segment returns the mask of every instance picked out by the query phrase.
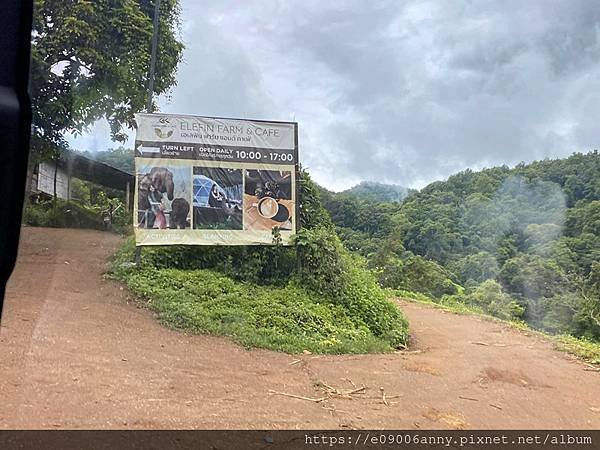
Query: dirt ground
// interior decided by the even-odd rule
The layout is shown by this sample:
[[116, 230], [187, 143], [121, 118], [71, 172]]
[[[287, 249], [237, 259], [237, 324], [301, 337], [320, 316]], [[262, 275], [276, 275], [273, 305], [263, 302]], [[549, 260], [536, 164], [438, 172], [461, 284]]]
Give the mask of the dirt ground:
[[[192, 335], [168, 329], [158, 323], [150, 311], [137, 307], [126, 290], [102, 277], [107, 258], [119, 244], [119, 237], [99, 231], [23, 228], [18, 265], [9, 283], [0, 332], [0, 428], [66, 428], [70, 429], [141, 428], [293, 429], [380, 428], [486, 428], [490, 429], [535, 428], [600, 428], [600, 373], [584, 370], [584, 365], [565, 354], [553, 350], [550, 342], [477, 317], [455, 315], [408, 302], [399, 302], [410, 319], [413, 344], [409, 351], [392, 354], [341, 356], [293, 355], [259, 350], [246, 350], [223, 338]], [[365, 385], [365, 391], [347, 396], [334, 395], [320, 402], [274, 394], [270, 390], [315, 399], [324, 397], [325, 385], [342, 393]]]

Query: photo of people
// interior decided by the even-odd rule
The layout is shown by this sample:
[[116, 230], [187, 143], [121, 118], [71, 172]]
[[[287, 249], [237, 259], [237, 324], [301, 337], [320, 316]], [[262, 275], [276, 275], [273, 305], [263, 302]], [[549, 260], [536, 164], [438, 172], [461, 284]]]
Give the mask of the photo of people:
[[189, 200], [191, 196], [190, 167], [185, 167], [166, 165], [156, 166], [149, 164], [137, 167], [138, 192], [137, 215], [137, 227], [148, 229], [183, 229], [190, 228], [190, 205]]
[[275, 170], [245, 170], [244, 215], [245, 230], [270, 230], [277, 226], [282, 230], [292, 230], [292, 216], [294, 209], [292, 198], [292, 172]]
[[193, 167], [193, 201], [194, 229], [201, 229], [243, 230], [242, 209], [243, 177], [241, 169], [199, 167]]

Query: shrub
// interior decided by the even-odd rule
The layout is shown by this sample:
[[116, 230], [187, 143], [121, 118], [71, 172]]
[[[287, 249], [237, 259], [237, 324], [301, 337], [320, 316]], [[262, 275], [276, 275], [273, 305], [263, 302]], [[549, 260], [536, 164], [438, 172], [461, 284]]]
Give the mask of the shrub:
[[78, 228], [104, 230], [106, 226], [104, 222], [104, 213], [111, 204], [116, 211], [113, 217], [112, 230], [122, 233], [130, 231], [131, 216], [120, 200], [101, 195], [102, 203], [91, 206], [85, 205], [76, 200], [66, 201], [62, 199], [43, 201], [36, 203], [31, 202], [26, 205], [23, 211], [23, 223], [33, 226], [60, 228]]
[[471, 282], [480, 283], [488, 279], [492, 279], [496, 277], [499, 271], [498, 263], [495, 256], [490, 253], [482, 251], [472, 255], [468, 255], [448, 265], [451, 269], [460, 279], [463, 283], [467, 283]]
[[[147, 299], [162, 321], [172, 326], [197, 332], [228, 335], [241, 344], [291, 352], [306, 350], [324, 353], [358, 353], [387, 351], [405, 346], [408, 338], [408, 323], [396, 306], [387, 300], [384, 293], [366, 267], [363, 259], [351, 255], [342, 245], [327, 214], [320, 204], [318, 192], [304, 171], [302, 181], [301, 219], [303, 227], [296, 236], [294, 247], [273, 246], [269, 247], [189, 247], [179, 246], [145, 249], [142, 267], [134, 268], [125, 263], [133, 259], [133, 242], [129, 239], [113, 260], [112, 275], [126, 282], [133, 292]], [[273, 237], [275, 243], [280, 241], [276, 231]]]
[[384, 287], [422, 293], [428, 296], [440, 299], [444, 295], [452, 295], [461, 292], [461, 287], [453, 281], [451, 273], [438, 264], [433, 261], [428, 260], [418, 255], [408, 255], [402, 258], [394, 256], [389, 257], [383, 266], [376, 270], [380, 284]]
[[25, 207], [23, 215], [23, 222], [32, 226], [39, 226], [61, 228], [74, 228], [105, 229], [102, 217], [98, 211], [92, 208], [83, 206], [74, 201], [65, 201], [61, 199], [56, 199], [56, 202], [49, 201], [38, 203], [30, 203]]
[[507, 320], [512, 320], [521, 318], [525, 312], [525, 308], [507, 294], [499, 283], [494, 280], [490, 279], [480, 284], [471, 292], [453, 296], [447, 296], [443, 298], [443, 302], [448, 303], [457, 302], [466, 304], [474, 307], [496, 317]]
[[331, 228], [319, 227], [314, 229], [303, 229], [296, 236], [295, 243], [298, 254], [298, 271], [297, 275], [301, 285], [315, 292], [321, 292], [335, 299], [344, 292], [346, 279], [344, 275], [348, 268], [342, 256], [344, 251], [339, 239]]
[[305, 350], [321, 353], [360, 353], [389, 351], [404, 345], [407, 337], [406, 322], [399, 311], [377, 293], [376, 286], [358, 278], [353, 279], [344, 302], [334, 301], [329, 297], [311, 292], [292, 282], [282, 287], [257, 285], [252, 283], [242, 283], [210, 270], [159, 269], [146, 265], [139, 269], [123, 266], [117, 263], [124, 259], [125, 249], [133, 247], [129, 241], [115, 261], [113, 275], [125, 281], [129, 288], [143, 298], [148, 300], [149, 307], [156, 311], [160, 320], [170, 326], [195, 332], [229, 336], [242, 345], [297, 353]]

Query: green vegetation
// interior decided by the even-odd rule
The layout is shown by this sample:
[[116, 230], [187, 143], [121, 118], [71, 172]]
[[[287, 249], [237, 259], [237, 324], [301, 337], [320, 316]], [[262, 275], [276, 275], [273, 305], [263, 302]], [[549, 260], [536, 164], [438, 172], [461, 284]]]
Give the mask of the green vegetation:
[[[475, 172], [466, 170], [450, 177], [447, 181], [435, 182], [407, 197], [401, 205], [324, 193], [325, 201], [345, 246], [368, 257], [368, 264], [384, 287], [422, 293], [440, 302], [466, 305], [505, 319], [521, 319], [536, 329], [600, 341], [600, 153], [594, 151], [587, 154], [577, 153], [566, 159], [548, 160], [519, 165], [511, 169], [505, 166]], [[371, 226], [370, 213], [376, 226]]]
[[[147, 96], [149, 58], [148, 51], [152, 37], [154, 2], [150, 0], [137, 0], [122, 2], [67, 2], [60, 0], [35, 0], [31, 52], [32, 134], [32, 150], [36, 153], [51, 154], [65, 145], [64, 132], [79, 131], [103, 117], [109, 122], [113, 138], [124, 142], [126, 138], [123, 126], [133, 127], [133, 114], [145, 109]], [[178, 0], [163, 0], [161, 4], [159, 42], [154, 89], [156, 96], [166, 93], [176, 82], [176, 70], [182, 54], [183, 44], [177, 40], [179, 13]]]
[[[146, 109], [149, 67], [149, 52], [153, 31], [154, 0], [134, 0], [122, 2], [90, 1], [35, 0], [32, 26], [30, 87], [32, 112], [31, 151], [26, 187], [28, 195], [35, 164], [42, 161], [56, 160], [62, 150], [67, 149], [66, 133], [81, 133], [98, 120], [105, 120], [109, 123], [112, 140], [123, 142], [128, 138], [125, 128], [134, 128], [134, 114]], [[181, 59], [184, 44], [178, 40], [179, 18], [179, 0], [162, 0], [160, 10], [159, 42], [154, 81], [154, 97], [167, 93], [176, 82], [177, 67]]]
[[97, 229], [101, 230], [105, 228], [102, 217], [97, 210], [84, 206], [77, 202], [68, 202], [58, 198], [55, 205], [52, 201], [48, 201], [37, 203], [30, 203], [24, 208], [23, 221], [26, 225], [34, 226], [64, 228], [80, 228]]
[[378, 183], [378, 182], [363, 181], [357, 185], [336, 195], [343, 195], [352, 196], [378, 202], [401, 202], [416, 190], [406, 188], [402, 186], [391, 184]]
[[383, 244], [388, 235], [392, 232], [394, 225], [392, 218], [400, 209], [400, 203], [382, 201], [359, 195], [352, 194], [348, 191], [341, 193], [333, 193], [319, 186], [319, 195], [324, 207], [328, 211], [335, 226], [336, 232], [346, 248], [364, 256], [373, 255]]
[[85, 151], [81, 152], [85, 157], [101, 162], [128, 173], [133, 174], [134, 172], [134, 157], [132, 149], [120, 146], [116, 148], [94, 152]]
[[125, 195], [119, 191], [106, 188], [74, 178], [72, 178], [72, 200], [68, 201], [57, 198], [52, 200], [41, 200], [26, 204], [23, 211], [23, 223], [32, 226], [67, 228], [82, 228], [104, 230], [108, 227], [103, 220], [108, 216], [112, 209], [112, 222], [110, 229], [119, 233], [126, 233], [130, 232], [132, 217], [126, 206], [120, 199]]
[[294, 247], [281, 247], [278, 232], [273, 235], [275, 245], [270, 247], [205, 247], [175, 246], [144, 249], [142, 267], [136, 268], [127, 263], [133, 259], [133, 245], [131, 241], [120, 250], [113, 262], [111, 274], [126, 283], [131, 290], [146, 300], [149, 307], [156, 311], [161, 321], [168, 325], [197, 332], [230, 336], [240, 344], [290, 352], [349, 353], [382, 352], [405, 347], [408, 336], [408, 322], [394, 304], [390, 302], [366, 267], [364, 259], [347, 251], [336, 236], [332, 222], [320, 203], [318, 190], [304, 171], [301, 177], [302, 200], [300, 206], [301, 228]]
[[496, 317], [509, 320], [514, 319], [519, 319], [523, 316], [525, 309], [506, 293], [498, 282], [492, 279], [488, 279], [466, 293], [448, 297], [443, 299], [447, 302], [452, 300], [456, 303], [463, 303], [467, 305], [474, 306], [478, 309], [482, 310]]
[[600, 344], [589, 340], [585, 338], [577, 338], [572, 335], [560, 335], [554, 336], [554, 346], [558, 349], [577, 356], [582, 359], [592, 364], [600, 364]]

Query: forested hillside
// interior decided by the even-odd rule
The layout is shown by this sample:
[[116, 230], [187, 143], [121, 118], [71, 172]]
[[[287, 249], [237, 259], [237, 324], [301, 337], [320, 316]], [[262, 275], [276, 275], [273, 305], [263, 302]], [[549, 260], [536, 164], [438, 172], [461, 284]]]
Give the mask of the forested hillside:
[[347, 194], [375, 201], [396, 202], [402, 202], [407, 196], [417, 191], [399, 185], [382, 183], [369, 181], [363, 181], [357, 185], [356, 185], [351, 188], [341, 192], [341, 194]]
[[[444, 181], [435, 182], [407, 198], [400, 207], [387, 203], [373, 203], [337, 196], [324, 202], [340, 231], [341, 237], [350, 248], [358, 247], [353, 242], [362, 238], [359, 250], [368, 255], [371, 267], [378, 272], [381, 284], [388, 287], [423, 293], [438, 300], [465, 302], [498, 316], [508, 318], [522, 318], [535, 327], [552, 332], [564, 332], [600, 340], [600, 154], [595, 151], [587, 154], [577, 153], [566, 159], [546, 160], [509, 168], [505, 166], [476, 172], [465, 170]], [[366, 227], [371, 213], [379, 227]]]
[[99, 161], [126, 172], [133, 174], [134, 170], [134, 160], [132, 148], [126, 148], [121, 146], [117, 148], [94, 152], [84, 151], [80, 153], [89, 158]]
[[[321, 200], [335, 224], [337, 233], [348, 249], [367, 257], [369, 265], [376, 273], [382, 286], [424, 294], [438, 301], [465, 303], [502, 318], [520, 318], [537, 328], [556, 333], [564, 332], [600, 340], [600, 154], [596, 151], [585, 154], [577, 153], [566, 159], [546, 160], [513, 167], [502, 166], [475, 172], [467, 169], [445, 180], [432, 183], [419, 192], [412, 192], [402, 202], [386, 201], [385, 186], [367, 182], [345, 192], [335, 193], [319, 187]], [[132, 156], [130, 150], [116, 149], [94, 155], [98, 159], [132, 172]]]
[[386, 202], [355, 195], [347, 192], [337, 193], [329, 191], [323, 187], [319, 187], [322, 204], [329, 213], [336, 227], [336, 231], [348, 249], [366, 256], [378, 250], [394, 228], [393, 218], [400, 210], [400, 204], [396, 202]]

